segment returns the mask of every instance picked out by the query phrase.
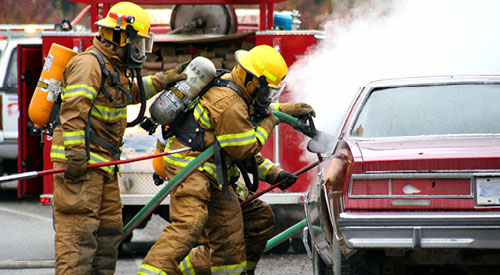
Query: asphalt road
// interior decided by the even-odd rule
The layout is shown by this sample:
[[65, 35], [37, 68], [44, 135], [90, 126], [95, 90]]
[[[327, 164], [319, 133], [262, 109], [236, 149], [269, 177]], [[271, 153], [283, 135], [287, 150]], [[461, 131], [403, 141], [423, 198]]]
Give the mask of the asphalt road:
[[[54, 274], [53, 262], [54, 258], [54, 247], [53, 243], [54, 233], [52, 222], [52, 207], [40, 205], [38, 198], [26, 199], [16, 199], [16, 183], [2, 183], [0, 189], [0, 274], [41, 274]], [[124, 245], [119, 257], [115, 274], [136, 274], [142, 260], [167, 223], [160, 217], [155, 214], [145, 228], [135, 230], [131, 243]], [[296, 274], [312, 274], [312, 268], [311, 261], [307, 254], [295, 253], [290, 249], [288, 253], [276, 254], [266, 253], [257, 268], [257, 274], [265, 275]], [[29, 268], [13, 268], [14, 264], [20, 267], [32, 266]]]

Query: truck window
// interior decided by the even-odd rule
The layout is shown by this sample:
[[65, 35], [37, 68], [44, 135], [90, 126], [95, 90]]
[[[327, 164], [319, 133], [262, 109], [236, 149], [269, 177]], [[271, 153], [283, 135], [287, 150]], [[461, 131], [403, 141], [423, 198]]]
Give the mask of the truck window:
[[17, 93], [17, 50], [14, 49], [11, 54], [11, 55], [7, 69], [7, 72], [4, 85], [2, 86], [4, 87], [6, 92], [13, 93]]

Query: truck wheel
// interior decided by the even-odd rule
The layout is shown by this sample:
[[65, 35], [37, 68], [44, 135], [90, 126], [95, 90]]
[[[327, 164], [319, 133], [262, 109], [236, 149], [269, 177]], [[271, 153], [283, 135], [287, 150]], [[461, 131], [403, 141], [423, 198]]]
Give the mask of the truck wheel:
[[313, 248], [313, 259], [312, 257], [313, 269], [314, 275], [337, 275], [337, 273], [334, 273], [333, 266], [326, 264], [323, 260], [319, 254], [316, 249]]

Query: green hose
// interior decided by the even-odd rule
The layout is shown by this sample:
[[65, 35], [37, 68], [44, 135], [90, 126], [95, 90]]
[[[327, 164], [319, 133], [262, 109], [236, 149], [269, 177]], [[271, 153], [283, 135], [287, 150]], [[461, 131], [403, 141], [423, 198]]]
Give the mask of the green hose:
[[307, 225], [307, 223], [305, 219], [301, 221], [292, 226], [281, 233], [277, 235], [268, 241], [266, 246], [265, 248], [265, 252], [276, 246], [286, 240], [301, 232], [300, 231]]
[[134, 229], [150, 214], [154, 211], [154, 210], [167, 196], [176, 184], [181, 182], [202, 164], [213, 156], [214, 148], [213, 144], [202, 153], [193, 160], [177, 174], [171, 179], [168, 182], [134, 217], [125, 225], [122, 240], [126, 238], [131, 232]]
[[293, 127], [298, 127], [299, 125], [299, 120], [296, 118], [292, 116], [282, 112], [277, 111], [273, 111], [273, 114], [281, 120], [279, 121], [282, 121], [292, 126]]

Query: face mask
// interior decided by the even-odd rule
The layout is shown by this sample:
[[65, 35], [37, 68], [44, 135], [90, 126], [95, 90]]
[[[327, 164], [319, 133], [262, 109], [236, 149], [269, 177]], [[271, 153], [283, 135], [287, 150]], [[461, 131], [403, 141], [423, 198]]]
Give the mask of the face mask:
[[126, 52], [127, 66], [130, 69], [137, 68], [141, 68], [146, 59], [146, 53], [150, 53], [152, 50], [154, 36], [152, 33], [148, 33], [151, 35], [147, 38], [141, 37], [137, 35], [135, 30], [135, 34], [131, 30], [127, 30], [130, 31], [126, 48]]

